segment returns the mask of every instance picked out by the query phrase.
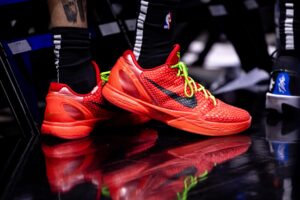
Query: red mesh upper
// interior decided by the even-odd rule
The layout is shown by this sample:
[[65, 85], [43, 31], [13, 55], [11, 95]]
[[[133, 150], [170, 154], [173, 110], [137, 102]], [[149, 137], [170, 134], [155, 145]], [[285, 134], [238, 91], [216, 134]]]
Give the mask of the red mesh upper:
[[101, 84], [98, 85], [99, 88], [92, 94], [91, 92], [89, 95], [85, 96], [83, 102], [86, 107], [95, 115], [96, 115], [100, 112], [98, 111], [102, 111], [102, 108], [99, 106], [103, 106], [104, 102], [103, 96], [102, 95]]
[[[176, 93], [176, 94], [186, 98], [184, 91], [184, 86], [185, 82], [183, 77], [177, 76], [178, 70], [177, 68], [172, 69], [168, 64], [159, 67], [152, 70], [144, 71], [141, 75], [141, 80], [149, 93], [157, 104], [162, 107], [170, 109], [184, 111], [195, 112], [199, 113], [199, 117], [203, 116], [205, 120], [215, 122], [239, 122], [249, 120], [249, 114], [245, 111], [241, 109], [226, 104], [221, 101], [217, 100], [217, 104], [215, 107], [211, 98], [205, 98], [203, 91], [195, 92], [195, 95], [197, 99], [197, 106], [193, 108], [189, 108], [179, 103], [163, 92], [147, 80], [151, 79], [153, 81], [164, 88]], [[188, 94], [190, 92], [189, 87], [187, 90]]]
[[[144, 71], [141, 76], [141, 79], [147, 90], [152, 96], [156, 103], [161, 106], [169, 109], [185, 111], [189, 111], [193, 110], [202, 114], [204, 114], [214, 108], [213, 102], [210, 98], [206, 99], [203, 92], [199, 92], [195, 93], [197, 100], [198, 107], [192, 108], [188, 108], [177, 102], [173, 99], [164, 93], [146, 79], [150, 79], [155, 82], [159, 85], [183, 97], [186, 97], [184, 90], [184, 86], [185, 82], [183, 77], [177, 76], [178, 70], [177, 68], [172, 69], [169, 65], [163, 65], [162, 67], [154, 69], [155, 70]], [[188, 88], [187, 92], [189, 93], [190, 91]]]
[[205, 119], [208, 121], [219, 122], [240, 122], [249, 120], [249, 116], [248, 112], [244, 110], [224, 103], [225, 102], [219, 101], [218, 105], [205, 115]]

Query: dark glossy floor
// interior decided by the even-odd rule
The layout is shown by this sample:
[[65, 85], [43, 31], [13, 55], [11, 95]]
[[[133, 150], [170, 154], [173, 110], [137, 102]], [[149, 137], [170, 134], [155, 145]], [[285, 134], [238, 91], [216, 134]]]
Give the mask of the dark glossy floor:
[[[233, 199], [237, 200], [252, 199], [299, 199], [299, 153], [299, 121], [296, 116], [286, 116], [282, 118], [268, 115], [264, 109], [264, 93], [256, 93], [239, 90], [218, 97], [225, 101], [247, 109], [253, 116], [253, 123], [250, 129], [238, 135], [218, 138], [205, 137], [176, 130], [156, 122], [151, 122], [141, 127], [121, 128], [103, 127], [93, 133], [91, 137], [79, 140], [63, 141], [47, 137], [35, 137], [24, 140], [17, 136], [17, 125], [11, 120], [1, 122], [1, 159], [5, 161], [1, 166], [1, 194], [3, 199], [28, 200], [83, 199], [81, 200], [110, 199], [142, 200], [147, 199]], [[8, 133], [16, 133], [9, 136], [4, 135]]]

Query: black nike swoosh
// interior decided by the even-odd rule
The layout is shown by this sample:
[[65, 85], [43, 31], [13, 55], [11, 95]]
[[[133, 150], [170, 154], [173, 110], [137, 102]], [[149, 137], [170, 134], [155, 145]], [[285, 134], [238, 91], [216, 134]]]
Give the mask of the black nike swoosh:
[[180, 96], [177, 94], [161, 86], [152, 80], [147, 78], [145, 79], [161, 91], [173, 99], [177, 102], [186, 107], [191, 108], [195, 108], [197, 105], [197, 100], [195, 96], [195, 95], [192, 97], [184, 97]]

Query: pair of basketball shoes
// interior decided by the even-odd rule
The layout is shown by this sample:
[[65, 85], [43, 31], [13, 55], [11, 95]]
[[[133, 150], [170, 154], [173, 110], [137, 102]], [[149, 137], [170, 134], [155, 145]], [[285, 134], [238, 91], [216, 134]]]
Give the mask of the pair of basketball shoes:
[[[216, 136], [235, 134], [247, 129], [250, 125], [251, 121], [251, 117], [247, 111], [231, 106], [214, 97], [208, 90], [188, 76], [188, 70], [184, 63], [180, 62], [180, 49], [179, 45], [175, 45], [165, 63], [152, 69], [143, 69], [137, 62], [134, 55], [131, 51], [127, 51], [120, 57], [111, 71], [109, 77], [103, 76], [107, 73], [102, 74], [102, 79], [97, 65], [93, 62], [97, 76], [97, 86], [89, 93], [84, 95], [75, 93], [71, 88], [64, 84], [58, 83], [51, 83], [48, 94], [46, 98], [46, 107], [41, 132], [45, 134], [50, 134], [61, 138], [72, 139], [84, 137], [90, 134], [98, 123], [104, 121], [110, 121], [116, 118], [116, 121], [126, 120], [127, 124], [135, 124], [142, 123], [150, 119], [158, 120], [171, 126], [185, 131], [203, 135]], [[110, 109], [113, 106], [107, 106], [108, 102], [129, 112], [122, 112]]]

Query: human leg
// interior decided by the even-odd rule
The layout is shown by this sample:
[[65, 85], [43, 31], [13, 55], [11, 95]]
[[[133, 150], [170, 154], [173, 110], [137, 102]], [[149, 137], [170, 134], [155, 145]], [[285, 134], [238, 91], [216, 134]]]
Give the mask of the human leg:
[[[141, 55], [153, 60], [156, 56], [151, 56], [143, 51], [143, 46], [145, 41], [149, 43], [149, 49], [154, 46], [158, 39], [154, 38], [151, 43], [145, 39], [153, 37], [159, 37], [159, 35], [149, 34], [148, 38], [142, 37], [147, 34], [148, 29], [143, 29], [142, 33], [137, 32], [137, 36], [141, 41], [140, 55], [137, 56], [136, 52], [126, 51], [122, 57], [120, 58], [112, 69], [108, 83], [103, 87], [103, 95], [112, 103], [124, 109], [165, 123], [176, 128], [194, 133], [206, 135], [215, 136], [234, 134], [242, 131], [246, 129], [250, 126], [251, 116], [244, 110], [230, 106], [217, 99], [200, 84], [196, 83], [193, 79], [188, 76], [188, 70], [184, 63], [180, 62], [180, 49], [179, 45], [173, 45], [166, 58], [155, 60], [157, 63], [154, 67], [151, 61], [151, 65], [143, 64], [146, 59], [141, 62]], [[150, 12], [155, 12], [155, 9], [147, 9], [147, 3], [142, 0], [140, 9], [143, 13], [142, 17], [149, 21], [155, 20], [146, 16], [152, 16]], [[138, 18], [138, 27], [144, 27], [140, 24]]]
[[293, 0], [279, 0], [279, 16], [278, 31], [279, 29], [278, 50], [277, 56], [275, 59], [272, 70], [269, 90], [266, 96], [266, 108], [276, 110], [281, 113], [290, 108], [295, 109], [295, 108], [300, 109], [300, 88], [299, 84], [300, 78], [300, 36], [299, 38], [300, 30], [300, 2]]
[[93, 65], [91, 64], [90, 35], [87, 26], [87, 13], [86, 0], [48, 0], [49, 9], [51, 20], [50, 28], [53, 34], [53, 38], [55, 58], [55, 65], [57, 69], [57, 82], [67, 84], [75, 91], [79, 93], [89, 93], [96, 85], [95, 73]]
[[49, 9], [51, 18], [51, 29], [53, 34], [53, 38], [55, 58], [55, 65], [57, 69], [57, 82], [51, 83], [46, 99], [46, 107], [41, 132], [63, 138], [70, 139], [79, 138], [87, 136], [99, 122], [110, 118], [112, 113], [103, 108], [104, 102], [102, 95], [102, 81], [100, 77], [100, 72], [96, 63], [91, 61], [90, 44], [90, 40], [87, 27], [86, 6], [86, 0], [48, 0]]
[[172, 49], [174, 43], [172, 39], [173, 35], [174, 26], [176, 18], [176, 9], [180, 0], [166, 0], [162, 1], [156, 0], [141, 0], [139, 6], [138, 10], [137, 23], [136, 35], [134, 47], [134, 54], [139, 63], [145, 68], [150, 68], [158, 65], [164, 63]]

